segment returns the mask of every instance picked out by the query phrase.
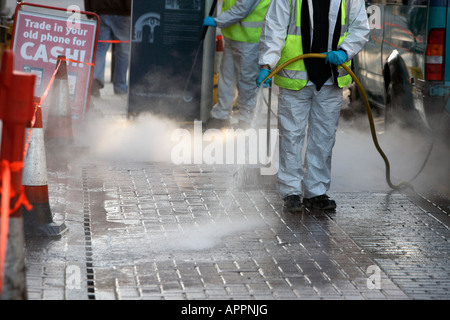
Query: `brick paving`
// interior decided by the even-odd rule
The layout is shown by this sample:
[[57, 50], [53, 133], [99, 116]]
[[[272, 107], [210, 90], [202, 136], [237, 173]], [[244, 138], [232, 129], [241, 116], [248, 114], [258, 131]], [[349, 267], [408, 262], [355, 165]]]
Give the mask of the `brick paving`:
[[[446, 209], [423, 203], [416, 194], [393, 192], [380, 180], [372, 190], [355, 185], [345, 179], [346, 172], [337, 164], [335, 187], [329, 194], [338, 202], [336, 213], [308, 213], [293, 215], [284, 213], [276, 185], [271, 177], [264, 180], [255, 177], [255, 170], [229, 165], [176, 165], [166, 162], [154, 162], [98, 159], [87, 150], [65, 170], [48, 169], [50, 200], [55, 222], [64, 222], [70, 230], [60, 240], [27, 239], [27, 287], [30, 300], [252, 300], [256, 301], [281, 300], [373, 300], [450, 299], [449, 216]], [[100, 116], [121, 119], [124, 110], [111, 97], [104, 97], [105, 105], [98, 112]], [[376, 170], [383, 176], [382, 168], [373, 168], [358, 175], [364, 183], [373, 179], [365, 173]], [[341, 157], [339, 144], [336, 156]]]
[[[242, 300], [345, 299], [449, 299], [449, 229], [404, 194], [374, 192], [333, 192], [338, 207], [335, 213], [307, 213], [296, 215], [282, 213], [282, 202], [275, 188], [236, 184], [233, 174], [238, 168], [234, 166], [176, 166], [168, 164], [78, 163], [67, 172], [54, 172], [50, 174], [53, 208], [65, 215], [55, 216], [55, 221], [64, 221], [70, 229], [68, 234], [58, 241], [31, 242], [27, 254], [29, 299], [141, 299], [158, 300], [233, 299]], [[378, 269], [381, 281], [379, 288], [371, 289], [368, 280], [373, 273], [367, 270], [371, 265]], [[68, 282], [68, 267], [79, 267], [81, 281], [77, 287]]]

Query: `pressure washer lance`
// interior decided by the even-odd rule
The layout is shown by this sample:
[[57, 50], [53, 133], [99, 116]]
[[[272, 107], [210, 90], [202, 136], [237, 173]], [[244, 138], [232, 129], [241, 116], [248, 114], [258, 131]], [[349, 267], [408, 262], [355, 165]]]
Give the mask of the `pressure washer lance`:
[[[367, 96], [364, 89], [361, 84], [359, 80], [350, 68], [347, 65], [343, 64], [341, 66], [350, 74], [356, 85], [362, 97], [364, 104], [368, 117], [372, 139], [377, 150], [383, 159], [385, 164], [386, 172], [385, 170], [386, 180], [387, 184], [393, 189], [398, 190], [408, 187], [413, 189], [411, 182], [418, 176], [425, 166], [425, 164], [428, 160], [431, 153], [432, 147], [429, 149], [428, 154], [426, 158], [424, 163], [419, 171], [414, 177], [414, 178], [407, 182], [401, 182], [397, 184], [393, 184], [391, 180], [390, 173], [390, 164], [388, 159], [384, 152], [380, 146], [377, 139], [374, 121], [373, 116]], [[266, 80], [273, 77], [276, 74], [282, 69], [291, 64], [297, 61], [302, 59], [313, 58], [325, 58], [327, 54], [312, 53], [300, 55], [291, 59], [279, 66], [268, 75], [263, 81], [261, 85], [263, 85]], [[268, 110], [269, 113], [272, 110]], [[270, 129], [268, 126], [268, 130]]]
[[[199, 44], [195, 54], [194, 60], [190, 71], [183, 91], [178, 102], [176, 110], [178, 110], [178, 109], [185, 94], [189, 83], [193, 73], [198, 57], [201, 48], [204, 40], [205, 39], [208, 28], [208, 26], [204, 26], [203, 29], [202, 34], [200, 38]], [[214, 12], [216, 9], [217, 4], [218, 0], [214, 0], [210, 9], [209, 14], [210, 17], [213, 16]]]
[[271, 135], [270, 131], [271, 127], [271, 114], [272, 110], [271, 105], [272, 88], [272, 84], [270, 82], [269, 87], [268, 98], [267, 107], [268, 105], [267, 115], [267, 131], [266, 135], [267, 135], [266, 139], [267, 157], [270, 157]]

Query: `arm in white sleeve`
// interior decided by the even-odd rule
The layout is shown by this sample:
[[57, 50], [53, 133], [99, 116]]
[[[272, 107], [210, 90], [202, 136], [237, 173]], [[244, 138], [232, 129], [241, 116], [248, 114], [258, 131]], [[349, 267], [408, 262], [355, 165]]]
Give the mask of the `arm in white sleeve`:
[[259, 66], [268, 65], [272, 70], [276, 65], [280, 58], [282, 49], [284, 48], [287, 31], [290, 19], [290, 10], [291, 8], [289, 0], [272, 0], [269, 5], [260, 39], [259, 54]]
[[350, 60], [362, 49], [369, 38], [370, 29], [369, 27], [365, 5], [365, 2], [362, 0], [349, 0], [350, 6], [348, 34], [344, 41], [338, 47], [346, 51], [348, 56], [348, 60]]
[[250, 14], [256, 7], [259, 4], [260, 0], [237, 0], [235, 4], [228, 10], [224, 11], [218, 15], [215, 19], [218, 27], [224, 28], [237, 23], [242, 20]]

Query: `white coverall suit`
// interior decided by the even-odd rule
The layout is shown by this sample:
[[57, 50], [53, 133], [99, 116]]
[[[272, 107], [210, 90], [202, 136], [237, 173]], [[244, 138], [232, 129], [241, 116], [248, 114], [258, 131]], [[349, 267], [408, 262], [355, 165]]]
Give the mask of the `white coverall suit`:
[[[292, 90], [280, 88], [278, 117], [280, 134], [280, 159], [278, 175], [280, 186], [280, 192], [283, 198], [292, 195], [299, 195], [305, 198], [311, 198], [326, 194], [330, 186], [331, 180], [331, 159], [342, 102], [342, 89], [335, 84], [333, 76], [326, 81], [324, 86], [318, 91], [313, 83], [309, 79], [306, 86], [299, 90]], [[259, 66], [267, 65], [273, 70], [276, 66], [284, 46], [290, 19], [291, 0], [272, 0], [268, 8], [260, 40], [260, 53]], [[368, 40], [369, 29], [364, 0], [346, 0], [346, 10], [349, 21], [347, 38], [337, 47], [346, 51], [349, 60], [359, 52]], [[331, 44], [338, 10], [341, 4], [341, 0], [331, 0], [330, 4], [329, 21], [328, 51], [332, 51]], [[308, 135], [306, 155], [306, 164], [304, 169], [302, 158], [302, 149], [305, 139], [307, 125]], [[313, 23], [312, 0], [308, 0], [311, 25]], [[310, 28], [312, 40], [314, 28], [313, 24]]]
[[[259, 69], [258, 65], [259, 43], [249, 43], [237, 41], [224, 37], [224, 49], [222, 61], [219, 73], [218, 88], [218, 102], [211, 111], [211, 116], [216, 119], [225, 120], [229, 119], [236, 96], [236, 88], [238, 93], [236, 103], [240, 113], [239, 121], [244, 121], [248, 123], [252, 122], [253, 113], [256, 103], [256, 96], [257, 88], [255, 83], [255, 79], [258, 74]], [[237, 0], [235, 4], [228, 10], [224, 11], [214, 18], [218, 27], [223, 28], [230, 26], [237, 23], [249, 15], [256, 7], [261, 0]]]

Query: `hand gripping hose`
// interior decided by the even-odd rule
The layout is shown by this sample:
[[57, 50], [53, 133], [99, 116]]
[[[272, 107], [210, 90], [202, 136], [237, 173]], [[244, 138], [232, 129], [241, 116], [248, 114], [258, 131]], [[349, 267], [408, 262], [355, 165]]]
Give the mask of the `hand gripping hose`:
[[[377, 150], [380, 155], [383, 159], [385, 164], [385, 171], [386, 181], [389, 186], [393, 189], [398, 190], [403, 188], [408, 187], [412, 188], [410, 182], [401, 182], [397, 184], [393, 184], [391, 180], [391, 172], [389, 160], [380, 146], [377, 139], [374, 121], [373, 116], [367, 96], [364, 89], [361, 84], [359, 80], [350, 68], [344, 64], [340, 65], [350, 74], [356, 85], [362, 97], [368, 117], [372, 139]], [[274, 70], [263, 80], [262, 84], [268, 79], [273, 77], [276, 74], [282, 69], [291, 64], [297, 61], [302, 59], [313, 58], [325, 58], [326, 54], [311, 53], [298, 56], [291, 59], [279, 66]]]

